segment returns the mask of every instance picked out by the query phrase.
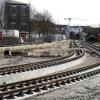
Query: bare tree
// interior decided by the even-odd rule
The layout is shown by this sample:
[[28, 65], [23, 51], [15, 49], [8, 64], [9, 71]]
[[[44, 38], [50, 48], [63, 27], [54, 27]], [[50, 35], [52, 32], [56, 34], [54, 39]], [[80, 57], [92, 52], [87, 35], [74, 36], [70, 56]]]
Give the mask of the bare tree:
[[32, 5], [30, 8], [30, 15], [31, 19], [34, 19], [34, 17], [38, 12]]
[[41, 33], [42, 34], [44, 35], [44, 41], [47, 42], [48, 38], [48, 34], [53, 33], [54, 29], [54, 25], [55, 26], [52, 19], [51, 14], [47, 11], [42, 12], [44, 13], [36, 13], [33, 18], [31, 24], [32, 31], [33, 30], [37, 31], [37, 32], [39, 35], [39, 37]]

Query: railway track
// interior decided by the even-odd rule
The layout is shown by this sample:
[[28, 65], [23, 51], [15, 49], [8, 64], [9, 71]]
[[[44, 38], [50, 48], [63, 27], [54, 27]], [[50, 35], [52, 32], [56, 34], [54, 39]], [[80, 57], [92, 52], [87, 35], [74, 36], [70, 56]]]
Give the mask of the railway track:
[[[74, 82], [85, 79], [85, 78], [93, 76], [100, 73], [100, 63], [95, 63], [97, 64], [92, 65], [77, 69], [65, 72], [61, 72], [61, 73], [54, 74], [47, 76], [37, 78], [29, 80], [22, 81], [14, 83], [6, 84], [0, 86], [0, 100], [3, 100], [5, 98], [10, 99], [15, 97], [16, 96], [24, 96], [24, 94], [33, 94], [34, 96], [34, 93], [40, 93], [41, 90], [44, 90], [45, 91], [51, 88], [60, 87], [61, 85], [72, 84], [70, 83]], [[91, 69], [93, 70], [90, 70]], [[89, 70], [91, 71], [88, 71]]]
[[100, 47], [99, 47], [95, 45], [91, 45], [93, 48], [99, 51], [100, 51]]
[[0, 75], [4, 75], [14, 73], [19, 73], [32, 70], [36, 70], [44, 68], [51, 67], [57, 65], [63, 64], [66, 63], [79, 59], [84, 56], [84, 53], [82, 53], [76, 57], [68, 59], [65, 57], [53, 60], [50, 60], [39, 62], [29, 64], [25, 64], [16, 66], [12, 66], [8, 67], [0, 68]]
[[[36, 70], [44, 68], [51, 67], [57, 65], [63, 64], [69, 62], [79, 59], [84, 56], [84, 54], [81, 50], [77, 50], [75, 51], [70, 51], [70, 54], [66, 56], [56, 58], [49, 60], [38, 62], [27, 64], [20, 65], [7, 67], [1, 68], [0, 69], [0, 75], [4, 75], [14, 73], [19, 73], [27, 71]], [[74, 42], [76, 41], [74, 41], [70, 43], [70, 47], [78, 47], [76, 43]], [[77, 56], [72, 58], [68, 58], [74, 55], [75, 53]]]
[[98, 46], [91, 45], [85, 42], [80, 42], [82, 45], [93, 52], [95, 52], [100, 58], [100, 48], [96, 47]]
[[98, 51], [100, 51], [100, 48], [94, 45], [87, 43], [85, 44], [92, 48]]
[[35, 70], [48, 67], [55, 65], [56, 65], [57, 62], [63, 60], [64, 60], [74, 55], [74, 54], [73, 50], [69, 55], [62, 57], [55, 58], [50, 60], [42, 61], [33, 63], [25, 64], [14, 66], [0, 68], [0, 75], [4, 75], [14, 73], [23, 72], [33, 70]]
[[[81, 68], [76, 69], [65, 72], [58, 72], [55, 74], [48, 75], [41, 77], [28, 80], [20, 81], [15, 83], [11, 83], [0, 85], [0, 100], [8, 99], [17, 97], [22, 96], [24, 96], [24, 94], [31, 94], [36, 95], [33, 93], [40, 93], [41, 89], [42, 91], [46, 91], [50, 89], [54, 89], [56, 87], [62, 86], [67, 84], [71, 84], [71, 82], [73, 82], [85, 79], [86, 78], [94, 75], [100, 73], [100, 69], [97, 67], [100, 66], [100, 63], [97, 63], [95, 64]], [[8, 67], [0, 68], [0, 75], [4, 75], [14, 73], [18, 73], [27, 71], [40, 69], [53, 66], [62, 64], [73, 61], [79, 59], [84, 56], [84, 52], [80, 50], [73, 51], [71, 51], [71, 52], [68, 56], [60, 57], [55, 59], [44, 61], [28, 64], [21, 65]], [[70, 47], [78, 47], [78, 46], [74, 40], [70, 45]], [[67, 59], [69, 57], [73, 56], [74, 54], [75, 52], [77, 56], [73, 58]], [[93, 71], [91, 70], [94, 69]]]

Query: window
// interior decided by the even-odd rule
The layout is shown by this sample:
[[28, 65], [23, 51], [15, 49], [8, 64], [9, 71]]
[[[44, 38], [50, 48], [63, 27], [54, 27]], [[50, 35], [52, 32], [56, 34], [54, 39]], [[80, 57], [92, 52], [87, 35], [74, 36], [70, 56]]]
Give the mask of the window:
[[23, 22], [22, 25], [26, 25], [27, 24]]
[[26, 25], [22, 25], [22, 30], [25, 30], [26, 29]]
[[16, 22], [11, 22], [10, 24], [12, 29], [15, 29], [16, 27]]
[[16, 15], [16, 6], [12, 6], [11, 10], [12, 14], [13, 16], [13, 14]]
[[26, 7], [23, 7], [22, 5], [21, 10], [22, 14], [24, 14], [25, 16], [26, 11]]

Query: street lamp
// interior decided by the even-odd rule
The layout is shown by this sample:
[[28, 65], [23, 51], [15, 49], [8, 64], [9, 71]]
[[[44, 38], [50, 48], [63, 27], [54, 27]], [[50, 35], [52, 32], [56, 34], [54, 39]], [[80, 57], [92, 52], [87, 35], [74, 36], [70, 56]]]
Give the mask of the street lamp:
[[64, 18], [64, 20], [68, 20], [69, 25], [70, 27], [71, 23], [72, 18]]

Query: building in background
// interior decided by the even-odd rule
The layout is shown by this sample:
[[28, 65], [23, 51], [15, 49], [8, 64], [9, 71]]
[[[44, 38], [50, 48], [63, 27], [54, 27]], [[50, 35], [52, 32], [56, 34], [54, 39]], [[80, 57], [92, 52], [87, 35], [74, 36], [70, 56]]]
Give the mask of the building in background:
[[80, 26], [76, 26], [62, 25], [56, 25], [56, 33], [59, 34], [61, 34], [57, 36], [59, 36], [62, 34], [63, 35], [65, 39], [67, 39], [71, 38], [70, 35], [70, 33], [74, 33], [72, 34], [77, 35], [83, 31], [83, 28]]
[[10, 29], [11, 30], [12, 28], [12, 30], [27, 31], [29, 30], [29, 5], [24, 3], [12, 0], [6, 0], [5, 4], [5, 8], [4, 17], [5, 15], [4, 20], [4, 29], [7, 29], [5, 30]]
[[[22, 43], [18, 41], [20, 40], [24, 40], [24, 37], [26, 41], [26, 34], [29, 34], [29, 15], [30, 11], [29, 13], [30, 7], [29, 9], [29, 4], [24, 3], [16, 1], [17, 0], [2, 0], [2, 2], [0, 2], [1, 3], [0, 6], [3, 8], [1, 9], [3, 14], [2, 13], [1, 20], [2, 18], [1, 22], [2, 20], [2, 26], [0, 30], [1, 30], [0, 35], [0, 44], [2, 45], [6, 44], [5, 45], [13, 44], [11, 45], [16, 44]], [[11, 31], [11, 30], [13, 31], [18, 30], [19, 32], [19, 37], [16, 37], [16, 32], [14, 32], [14, 35]], [[3, 34], [4, 32], [5, 30], [5, 35]]]
[[96, 39], [99, 43], [100, 41], [100, 33], [96, 34]]

